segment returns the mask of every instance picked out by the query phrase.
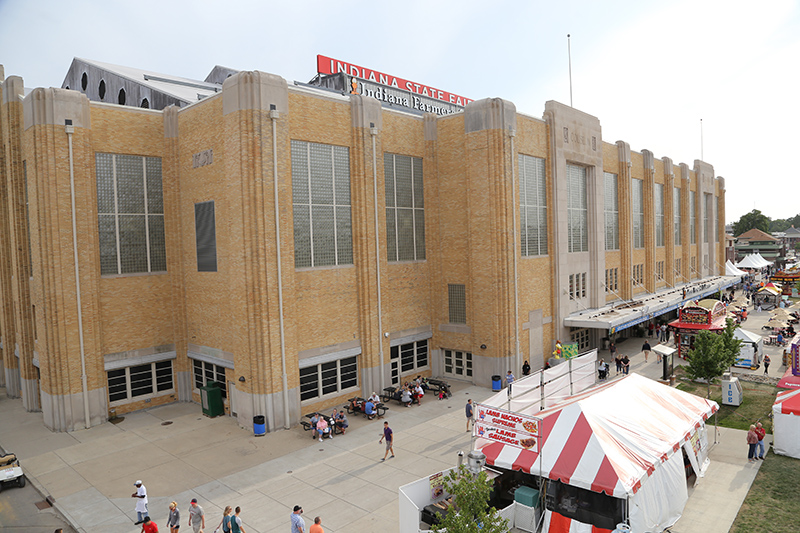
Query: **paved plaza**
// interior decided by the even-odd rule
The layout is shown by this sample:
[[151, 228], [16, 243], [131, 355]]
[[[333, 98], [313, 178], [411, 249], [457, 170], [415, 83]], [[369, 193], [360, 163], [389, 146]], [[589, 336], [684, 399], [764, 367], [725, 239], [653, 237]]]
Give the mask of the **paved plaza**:
[[[351, 415], [348, 433], [320, 443], [300, 427], [256, 437], [230, 417], [205, 418], [197, 404], [178, 403], [126, 415], [122, 422], [69, 433], [52, 433], [43, 426], [41, 413], [25, 413], [19, 400], [8, 399], [0, 389], [0, 445], [20, 456], [28, 476], [41, 492], [55, 499], [55, 506], [79, 532], [94, 533], [136, 532], [133, 482], [141, 478], [148, 490], [150, 515], [163, 527], [171, 500], [177, 501], [185, 528], [190, 498], [197, 497], [206, 512], [206, 532], [213, 532], [226, 505], [240, 506], [247, 533], [287, 532], [292, 506], [302, 505], [307, 523], [321, 515], [326, 533], [392, 532], [398, 529], [398, 487], [456, 464], [457, 452], [470, 450], [470, 435], [466, 433], [463, 409], [467, 397], [479, 402], [492, 394], [489, 389], [453, 382], [453, 398], [441, 401], [427, 397], [421, 406], [405, 408], [393, 403], [385, 418], [395, 432], [395, 458], [381, 463], [385, 447], [378, 443], [383, 422]], [[748, 464], [744, 431], [720, 428], [710, 453], [711, 463], [707, 476], [693, 488], [683, 517], [672, 530], [676, 533], [720, 533], [728, 531], [761, 463]], [[642, 339], [631, 338], [617, 345], [620, 352], [631, 356], [631, 371], [656, 379], [661, 375], [654, 356], [646, 364], [640, 351]], [[758, 332], [770, 314], [752, 313], [744, 328]], [[782, 375], [779, 347], [766, 347], [773, 360], [772, 376]], [[598, 356], [609, 358], [607, 350]]]

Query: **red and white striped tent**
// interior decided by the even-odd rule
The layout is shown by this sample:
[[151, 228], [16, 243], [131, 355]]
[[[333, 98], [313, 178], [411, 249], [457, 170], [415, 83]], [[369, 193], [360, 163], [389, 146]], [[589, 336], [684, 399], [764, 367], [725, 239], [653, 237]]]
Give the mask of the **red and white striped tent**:
[[773, 448], [775, 453], [793, 457], [800, 458], [800, 389], [779, 392], [773, 406]]
[[707, 463], [708, 444], [705, 435], [705, 422], [718, 408], [717, 403], [681, 391], [638, 375], [633, 374], [572, 396], [545, 410], [533, 412], [519, 411], [542, 419], [540, 453], [482, 439], [476, 439], [476, 448], [484, 452], [488, 464], [542, 476], [574, 486], [628, 500], [628, 510], [632, 531], [660, 531], [677, 521], [688, 498], [681, 449], [684, 445], [698, 475], [702, 477]]

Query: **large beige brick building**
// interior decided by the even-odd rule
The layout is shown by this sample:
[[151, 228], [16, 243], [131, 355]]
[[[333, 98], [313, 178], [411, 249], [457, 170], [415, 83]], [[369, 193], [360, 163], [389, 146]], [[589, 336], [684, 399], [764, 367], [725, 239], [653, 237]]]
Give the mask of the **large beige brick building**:
[[598, 118], [556, 102], [547, 102], [542, 119], [519, 113], [513, 103], [495, 98], [471, 102], [462, 112], [439, 116], [383, 107], [377, 99], [290, 84], [278, 76], [257, 71], [233, 73], [196, 103], [157, 110], [93, 101], [84, 92], [59, 88], [24, 89], [22, 77], [5, 76], [0, 66], [0, 310], [2, 380], [10, 397], [21, 396], [27, 410], [42, 411], [49, 429], [67, 431], [104, 423], [112, 411], [118, 414], [175, 401], [200, 401], [199, 387], [213, 380], [223, 388], [227, 412], [249, 427], [255, 414], [266, 415], [268, 430], [295, 425], [304, 413], [342, 404], [346, 397], [367, 394], [421, 373], [483, 384], [528, 360], [535, 369], [543, 366], [557, 338], [593, 348], [609, 335], [625, 335], [631, 326], [672, 311], [670, 301], [723, 287], [725, 188], [710, 164], [696, 160], [692, 167], [631, 150], [627, 142], [605, 143]]

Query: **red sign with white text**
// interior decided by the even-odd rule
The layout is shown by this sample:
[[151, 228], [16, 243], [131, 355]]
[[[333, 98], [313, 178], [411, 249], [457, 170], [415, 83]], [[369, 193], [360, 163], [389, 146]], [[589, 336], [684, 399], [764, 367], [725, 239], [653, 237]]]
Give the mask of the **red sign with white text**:
[[465, 106], [474, 100], [436, 89], [430, 86], [416, 83], [377, 71], [342, 61], [337, 60], [321, 55], [317, 55], [317, 69], [319, 74], [331, 75], [341, 72], [353, 77], [378, 84], [405, 90], [415, 94], [432, 98], [458, 106]]

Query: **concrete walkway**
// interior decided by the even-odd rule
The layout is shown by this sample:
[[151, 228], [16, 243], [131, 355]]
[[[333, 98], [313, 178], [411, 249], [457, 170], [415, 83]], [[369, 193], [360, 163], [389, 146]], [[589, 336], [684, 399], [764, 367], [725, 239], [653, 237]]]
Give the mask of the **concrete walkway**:
[[[286, 532], [292, 506], [302, 505], [307, 523], [319, 514], [327, 533], [392, 532], [398, 528], [398, 487], [456, 464], [457, 451], [470, 449], [470, 436], [465, 431], [463, 407], [468, 397], [478, 402], [493, 394], [488, 389], [453, 383], [453, 398], [442, 401], [427, 398], [420, 407], [404, 408], [393, 404], [385, 419], [395, 431], [395, 458], [380, 463], [385, 448], [378, 442], [383, 423], [352, 416], [347, 434], [321, 443], [310, 439], [310, 433], [298, 428], [257, 437], [230, 418], [206, 419], [197, 404], [178, 403], [126, 415], [123, 422], [70, 433], [53, 433], [44, 428], [41, 413], [25, 413], [19, 400], [11, 400], [0, 388], [0, 445], [18, 454], [29, 479], [45, 494], [55, 498], [55, 506], [82, 533], [136, 532], [133, 482], [141, 478], [148, 490], [150, 514], [162, 527], [166, 520], [169, 501], [177, 501], [185, 529], [190, 498], [197, 497], [206, 512], [206, 532], [213, 532], [226, 505], [240, 506], [247, 533]], [[673, 530], [677, 533], [727, 533], [761, 463], [748, 464], [744, 432], [722, 428], [710, 452], [711, 464], [707, 476], [693, 489], [685, 513]], [[617, 348], [631, 358], [631, 371], [656, 379], [662, 376], [653, 354], [646, 364], [640, 350], [643, 339], [628, 339]], [[770, 315], [752, 313], [745, 325], [755, 332]], [[779, 348], [767, 347], [774, 362], [772, 376], [777, 376], [780, 369]], [[607, 350], [598, 356], [609, 358]]]

